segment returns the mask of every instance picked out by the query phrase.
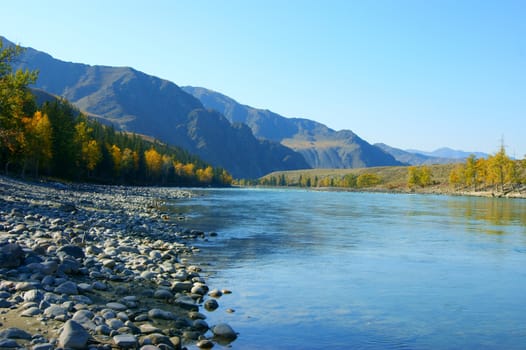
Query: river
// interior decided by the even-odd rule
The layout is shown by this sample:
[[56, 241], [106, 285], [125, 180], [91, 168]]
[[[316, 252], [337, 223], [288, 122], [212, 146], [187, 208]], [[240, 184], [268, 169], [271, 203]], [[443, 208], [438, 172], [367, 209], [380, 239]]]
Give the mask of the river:
[[[198, 256], [211, 287], [230, 289], [234, 292], [219, 299], [220, 309], [208, 314], [208, 323], [227, 322], [239, 333], [239, 338], [230, 345], [232, 349], [316, 349], [339, 348], [366, 349], [525, 349], [526, 342], [526, 200], [422, 195], [311, 191], [283, 189], [196, 189], [197, 198], [172, 202], [170, 207], [175, 213], [186, 216], [185, 226], [210, 232], [217, 232], [218, 236], [196, 244], [201, 250]], [[235, 309], [234, 313], [225, 312], [227, 308]]]

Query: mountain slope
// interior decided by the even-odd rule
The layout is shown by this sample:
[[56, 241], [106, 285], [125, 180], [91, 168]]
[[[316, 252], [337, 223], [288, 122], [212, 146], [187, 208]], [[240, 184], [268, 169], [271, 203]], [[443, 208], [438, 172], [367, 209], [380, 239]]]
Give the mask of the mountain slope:
[[205, 88], [185, 86], [182, 89], [198, 98], [205, 107], [214, 109], [222, 113], [232, 122], [240, 122], [248, 125], [256, 137], [279, 142], [303, 155], [310, 167], [317, 168], [352, 168], [391, 165], [403, 165], [393, 157], [378, 147], [371, 145], [349, 130], [335, 131], [320, 123], [311, 120], [299, 118], [287, 118], [267, 110], [258, 109], [240, 104], [231, 98], [222, 94]]
[[[67, 99], [80, 109], [108, 124], [112, 124], [119, 130], [129, 131], [154, 137], [164, 142], [185, 148], [193, 152], [212, 165], [226, 168], [234, 177], [255, 178], [276, 170], [287, 170], [308, 168], [309, 166], [301, 156], [285, 146], [262, 141], [255, 138], [249, 130], [231, 124], [218, 113], [205, 109], [199, 100], [182, 90], [174, 83], [125, 67], [92, 66], [88, 65], [61, 61], [45, 53], [27, 47], [15, 68], [39, 69], [39, 78], [34, 87]], [[13, 43], [3, 41], [8, 45]]]

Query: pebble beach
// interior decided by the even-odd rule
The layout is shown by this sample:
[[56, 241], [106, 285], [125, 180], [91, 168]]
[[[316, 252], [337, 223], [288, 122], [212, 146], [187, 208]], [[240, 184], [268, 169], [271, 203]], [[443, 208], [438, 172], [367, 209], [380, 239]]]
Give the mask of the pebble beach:
[[236, 339], [237, 333], [226, 323], [208, 325], [206, 313], [216, 310], [221, 297], [231, 291], [209, 288], [199, 266], [188, 262], [198, 250], [191, 243], [216, 235], [184, 228], [184, 223], [162, 212], [162, 203], [166, 200], [192, 197], [191, 192], [180, 189], [69, 184], [53, 182], [27, 182], [0, 176], [0, 348], [22, 348], [38, 350], [65, 349], [131, 349], [154, 350], [160, 349], [211, 348], [218, 344], [228, 344]]

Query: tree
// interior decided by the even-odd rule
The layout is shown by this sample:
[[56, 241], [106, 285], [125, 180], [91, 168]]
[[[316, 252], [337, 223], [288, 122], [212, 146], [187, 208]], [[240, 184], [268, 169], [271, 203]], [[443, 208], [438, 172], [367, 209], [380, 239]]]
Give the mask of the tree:
[[22, 120], [25, 117], [32, 116], [36, 110], [34, 99], [28, 87], [35, 82], [38, 74], [36, 71], [23, 70], [18, 70], [13, 73], [12, 64], [23, 51], [22, 47], [16, 46], [3, 47], [3, 43], [0, 39], [0, 161], [4, 162], [6, 174], [11, 163], [16, 162], [23, 156], [25, 144], [24, 127]]
[[513, 167], [509, 164], [513, 161], [506, 155], [505, 149], [503, 145], [501, 145], [500, 150], [494, 155], [488, 159], [488, 176], [492, 184], [496, 185], [497, 190], [500, 184], [500, 191], [504, 190], [504, 184], [510, 181], [511, 175], [509, 170]]
[[122, 159], [122, 154], [121, 150], [118, 146], [114, 144], [109, 149], [110, 154], [112, 158], [113, 164], [114, 173], [117, 177], [118, 176], [120, 175]]
[[27, 166], [31, 164], [34, 168], [35, 172], [35, 176], [38, 176], [39, 168], [41, 164], [45, 164], [51, 160], [52, 156], [52, 131], [50, 121], [46, 114], [39, 111], [37, 111], [32, 118], [23, 118], [25, 141], [25, 158], [23, 168], [23, 175]]
[[460, 186], [464, 183], [465, 176], [464, 175], [464, 164], [457, 164], [451, 171], [449, 174], [449, 184], [458, 188]]
[[91, 138], [91, 136], [93, 129], [87, 125], [87, 120], [83, 120], [75, 125], [75, 134], [74, 139], [80, 149], [80, 158], [79, 165], [87, 170], [89, 176], [94, 170], [101, 160], [102, 158], [102, 154], [99, 143], [94, 139]]
[[357, 181], [357, 186], [360, 188], [371, 187], [377, 185], [381, 183], [381, 180], [379, 176], [375, 174], [369, 173], [365, 173], [358, 176]]
[[411, 189], [419, 184], [419, 175], [418, 168], [415, 166], [410, 166], [408, 169], [408, 185]]
[[162, 166], [162, 157], [152, 146], [149, 150], [145, 151], [145, 159], [147, 171], [147, 175], [151, 177], [156, 177], [160, 174]]
[[210, 166], [206, 167], [208, 168], [202, 169], [198, 169], [196, 172], [197, 177], [198, 181], [203, 183], [208, 184], [212, 182], [213, 176], [213, 168]]
[[416, 186], [424, 187], [432, 184], [431, 171], [429, 167], [425, 166], [418, 167], [414, 166], [410, 166], [408, 169], [408, 186], [412, 188]]

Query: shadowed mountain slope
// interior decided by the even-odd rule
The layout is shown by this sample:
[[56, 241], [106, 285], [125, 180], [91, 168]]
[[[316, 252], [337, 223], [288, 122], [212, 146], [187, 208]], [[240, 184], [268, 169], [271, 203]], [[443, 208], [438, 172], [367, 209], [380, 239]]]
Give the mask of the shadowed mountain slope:
[[258, 109], [238, 103], [234, 99], [206, 88], [186, 86], [181, 88], [199, 99], [205, 107], [217, 110], [232, 122], [240, 122], [248, 125], [256, 137], [279, 142], [301, 154], [312, 168], [350, 168], [393, 165], [403, 165], [383, 150], [366, 142], [353, 132], [348, 130], [335, 131], [320, 123], [308, 119], [298, 118], [288, 118], [267, 110]]

